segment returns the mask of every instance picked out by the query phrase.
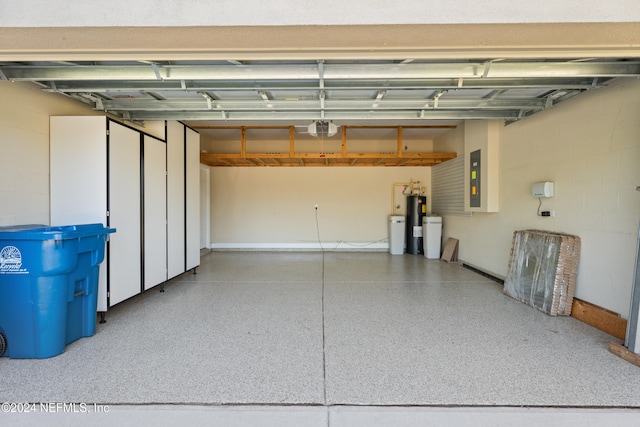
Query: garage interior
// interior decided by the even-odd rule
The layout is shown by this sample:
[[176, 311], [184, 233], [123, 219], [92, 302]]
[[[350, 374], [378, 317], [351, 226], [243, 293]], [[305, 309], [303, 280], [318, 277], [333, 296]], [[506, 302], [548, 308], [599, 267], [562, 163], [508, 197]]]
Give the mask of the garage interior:
[[[351, 425], [436, 419], [491, 422], [498, 419], [539, 423], [545, 416], [577, 418], [586, 423], [638, 415], [640, 380], [636, 366], [609, 352], [609, 342], [623, 343], [630, 312], [640, 200], [638, 195], [640, 148], [640, 42], [637, 22], [233, 26], [137, 26], [95, 25], [88, 19], [85, 25], [0, 26], [0, 121], [3, 181], [0, 226], [31, 223], [49, 224], [49, 116], [104, 115], [162, 139], [165, 121], [180, 121], [201, 135], [201, 260], [196, 274], [186, 273], [166, 282], [163, 294], [152, 289], [112, 307], [94, 337], [71, 344], [63, 355], [47, 360], [0, 359], [0, 369], [9, 373], [0, 387], [3, 401], [86, 401], [114, 408], [96, 420], [161, 419], [176, 423], [183, 421], [261, 419], [268, 425]], [[583, 243], [575, 295], [578, 301], [618, 325], [607, 332], [572, 317], [552, 317], [503, 295], [501, 282], [506, 276], [513, 231], [539, 229], [579, 235]], [[415, 183], [427, 199], [427, 212], [443, 215], [443, 240], [458, 238], [459, 265], [414, 255], [389, 255], [388, 215], [404, 209], [393, 191]], [[467, 156], [475, 145], [487, 151], [488, 197], [481, 208], [439, 213], [433, 168]], [[542, 180], [556, 183], [555, 196], [541, 200], [531, 195], [531, 185]], [[67, 366], [79, 366], [77, 377], [67, 377]], [[538, 215], [540, 209], [555, 213], [551, 218]]]

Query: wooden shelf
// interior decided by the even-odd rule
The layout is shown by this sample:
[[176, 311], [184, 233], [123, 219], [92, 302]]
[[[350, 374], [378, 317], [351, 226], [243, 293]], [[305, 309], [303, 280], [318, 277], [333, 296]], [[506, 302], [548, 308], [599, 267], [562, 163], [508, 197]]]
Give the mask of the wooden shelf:
[[[347, 151], [347, 126], [341, 127], [342, 135], [341, 152], [320, 152], [310, 153], [306, 152], [302, 153], [295, 151], [294, 126], [280, 127], [278, 129], [289, 129], [289, 151], [284, 153], [248, 153], [246, 149], [246, 127], [237, 127], [241, 132], [241, 153], [201, 153], [200, 158], [201, 163], [215, 167], [303, 167], [316, 166], [369, 167], [428, 166], [432, 166], [457, 157], [456, 152], [403, 152], [402, 126], [376, 127], [369, 128], [384, 128], [397, 129], [398, 133], [397, 147], [396, 152], [378, 153], [353, 153]], [[220, 127], [220, 129], [228, 129], [231, 127]], [[271, 129], [274, 127], [264, 127], [264, 129]], [[262, 127], [251, 127], [254, 129]], [[206, 127], [210, 129], [215, 127]]]
[[211, 166], [218, 167], [263, 166], [284, 167], [327, 166], [431, 166], [456, 157], [456, 153], [414, 153], [409, 155], [397, 156], [386, 154], [376, 154], [366, 153], [350, 154], [344, 157], [340, 154], [330, 153], [325, 154], [319, 153], [299, 153], [292, 156], [288, 154], [275, 155], [263, 153], [240, 155], [201, 153], [201, 163]]

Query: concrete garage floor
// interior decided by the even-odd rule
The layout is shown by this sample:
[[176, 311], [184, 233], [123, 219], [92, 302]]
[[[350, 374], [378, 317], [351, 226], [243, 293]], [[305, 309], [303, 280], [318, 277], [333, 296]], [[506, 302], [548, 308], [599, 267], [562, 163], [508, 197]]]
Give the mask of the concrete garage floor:
[[[583, 425], [637, 425], [640, 414], [640, 369], [607, 351], [609, 342], [616, 339], [571, 317], [552, 317], [503, 295], [501, 285], [460, 266], [414, 255], [394, 256], [380, 252], [213, 252], [204, 256], [196, 274], [186, 273], [166, 283], [164, 294], [155, 288], [112, 308], [94, 337], [77, 340], [57, 357], [39, 360], [0, 359], [0, 401], [14, 403], [37, 402], [28, 413], [0, 413], [1, 425], [177, 425], [272, 426], [532, 425], [569, 423]], [[77, 403], [73, 406], [57, 405], [47, 413], [39, 403]]]

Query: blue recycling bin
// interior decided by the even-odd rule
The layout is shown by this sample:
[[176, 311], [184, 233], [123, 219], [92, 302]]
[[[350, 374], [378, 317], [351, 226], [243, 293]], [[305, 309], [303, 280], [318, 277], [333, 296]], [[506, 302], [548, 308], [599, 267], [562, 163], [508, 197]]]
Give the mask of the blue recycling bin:
[[117, 230], [97, 224], [84, 224], [54, 227], [46, 227], [30, 225], [0, 228], [0, 354], [15, 358], [48, 358], [62, 353], [66, 345], [82, 337], [94, 335], [96, 327], [99, 266], [104, 258], [105, 244], [110, 234]]

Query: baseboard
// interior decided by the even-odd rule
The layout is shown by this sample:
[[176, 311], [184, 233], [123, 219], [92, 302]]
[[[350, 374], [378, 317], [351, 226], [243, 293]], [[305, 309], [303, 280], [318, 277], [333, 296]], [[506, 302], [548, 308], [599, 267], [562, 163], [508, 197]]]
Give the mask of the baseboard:
[[505, 278], [494, 273], [477, 266], [470, 264], [463, 260], [457, 261], [465, 268], [475, 272], [500, 284], [504, 285]]
[[576, 298], [574, 298], [572, 307], [571, 316], [588, 324], [617, 338], [624, 340], [626, 335], [627, 321], [618, 314], [598, 306]]
[[609, 351], [615, 354], [627, 361], [637, 366], [640, 366], [640, 355], [632, 352], [622, 345], [618, 343], [610, 342]]
[[387, 242], [362, 243], [356, 242], [340, 242], [304, 243], [212, 243], [211, 248], [215, 251], [308, 251], [356, 251], [360, 252], [389, 251], [389, 246]]

